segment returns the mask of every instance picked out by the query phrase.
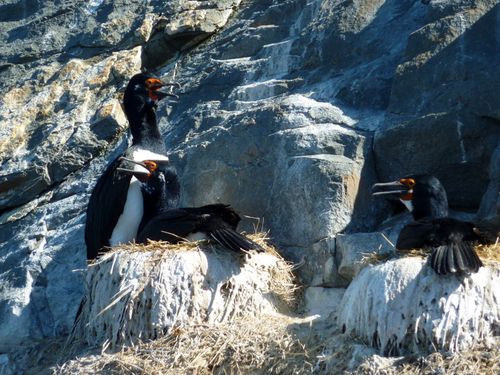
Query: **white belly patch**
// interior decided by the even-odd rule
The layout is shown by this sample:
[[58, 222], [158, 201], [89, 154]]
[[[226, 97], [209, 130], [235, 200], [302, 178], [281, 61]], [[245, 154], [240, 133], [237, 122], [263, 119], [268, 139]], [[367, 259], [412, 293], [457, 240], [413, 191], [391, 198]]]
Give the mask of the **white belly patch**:
[[111, 246], [128, 243], [134, 241], [141, 221], [143, 216], [144, 207], [140, 181], [133, 177], [132, 176], [130, 183], [123, 211], [114, 228], [109, 242]]
[[[109, 241], [111, 246], [114, 246], [131, 242], [134, 242], [137, 235], [137, 232], [143, 216], [144, 209], [143, 198], [141, 190], [141, 182], [136, 177], [132, 177], [130, 183], [127, 194], [127, 196], [123, 211], [116, 224], [113, 230], [111, 237]], [[155, 153], [144, 149], [138, 149], [133, 152], [132, 156], [132, 160], [141, 162], [146, 160], [157, 161], [169, 161], [168, 157], [164, 155]], [[139, 171], [147, 171], [145, 168], [139, 165], [134, 165], [134, 170]]]

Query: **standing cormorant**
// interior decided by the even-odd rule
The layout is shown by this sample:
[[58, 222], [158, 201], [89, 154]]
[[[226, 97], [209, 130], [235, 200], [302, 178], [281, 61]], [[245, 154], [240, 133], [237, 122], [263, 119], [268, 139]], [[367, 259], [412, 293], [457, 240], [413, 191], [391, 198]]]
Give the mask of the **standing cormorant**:
[[474, 224], [458, 220], [448, 217], [448, 204], [446, 192], [440, 181], [436, 177], [428, 175], [412, 175], [393, 182], [375, 184], [372, 191], [373, 195], [399, 198], [412, 213], [414, 221], [403, 227], [399, 235], [396, 246], [397, 250], [407, 250], [417, 248], [426, 248], [431, 250], [430, 265], [438, 275], [476, 273], [483, 264], [474, 249], [474, 245], [479, 242], [484, 242], [483, 238], [479, 236]]
[[239, 215], [229, 205], [221, 204], [213, 204], [197, 207], [172, 208], [172, 202], [178, 201], [179, 193], [179, 186], [176, 177], [169, 168], [165, 168], [153, 161], [146, 161], [141, 163], [149, 172], [142, 170], [132, 170], [120, 169], [121, 173], [134, 175], [137, 179], [142, 181], [142, 192], [144, 200], [144, 214], [140, 229], [136, 239], [137, 243], [145, 243], [149, 240], [161, 240], [173, 243], [177, 243], [187, 240], [200, 240], [204, 239], [213, 240], [222, 246], [236, 252], [255, 250], [263, 253], [263, 247], [236, 231], [237, 226], [241, 219]]
[[[85, 240], [87, 247], [87, 259], [95, 259], [103, 248], [129, 242], [134, 240], [143, 214], [143, 200], [139, 181], [133, 176], [116, 172], [118, 167], [124, 162], [120, 156], [112, 162], [98, 181], [92, 192], [88, 205], [85, 232]], [[167, 163], [166, 148], [157, 125], [156, 112], [157, 102], [167, 96], [176, 96], [172, 94], [159, 91], [163, 86], [176, 84], [165, 84], [159, 79], [143, 72], [132, 77], [126, 88], [123, 99], [124, 111], [128, 120], [132, 136], [132, 145], [122, 155], [134, 161], [153, 160]], [[139, 170], [144, 167], [135, 164], [134, 168]]]

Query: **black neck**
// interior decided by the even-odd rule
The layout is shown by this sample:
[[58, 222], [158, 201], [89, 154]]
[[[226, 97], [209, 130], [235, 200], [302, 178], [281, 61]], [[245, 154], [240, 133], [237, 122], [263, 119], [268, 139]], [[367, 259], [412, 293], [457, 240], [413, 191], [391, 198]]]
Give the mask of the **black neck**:
[[413, 209], [412, 214], [415, 220], [417, 220], [426, 217], [437, 218], [441, 218], [448, 217], [448, 203], [446, 194], [444, 190], [429, 192], [425, 195], [421, 196], [417, 194], [414, 195], [413, 202]]
[[143, 224], [147, 223], [150, 219], [163, 212], [178, 207], [180, 196], [180, 186], [177, 174], [174, 168], [168, 168], [160, 172], [163, 174], [154, 174], [143, 186], [142, 190], [144, 202], [144, 207]]
[[134, 96], [128, 96], [126, 101], [124, 98], [125, 113], [127, 117], [132, 136], [132, 144], [135, 145], [150, 146], [148, 145], [159, 147], [164, 150], [165, 148], [157, 123], [156, 110], [156, 104], [150, 99], [136, 95]]

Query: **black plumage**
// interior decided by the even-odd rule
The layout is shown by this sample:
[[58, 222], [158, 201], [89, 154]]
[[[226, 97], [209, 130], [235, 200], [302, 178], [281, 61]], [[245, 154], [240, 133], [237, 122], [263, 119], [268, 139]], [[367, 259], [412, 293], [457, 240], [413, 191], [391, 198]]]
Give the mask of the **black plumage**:
[[155, 216], [145, 224], [144, 228], [140, 232], [137, 238], [137, 242], [144, 243], [148, 240], [161, 240], [173, 243], [178, 243], [184, 241], [196, 233], [203, 233], [207, 238], [215, 241], [222, 246], [236, 252], [253, 250], [264, 251], [261, 246], [237, 232], [236, 229], [240, 219], [239, 215], [228, 205], [222, 204], [214, 204], [198, 207], [187, 207], [169, 210]]
[[178, 181], [173, 178], [172, 170], [161, 168], [152, 168], [150, 163], [147, 168], [152, 169], [150, 174], [144, 180], [142, 189], [144, 201], [145, 212], [136, 242], [144, 244], [148, 240], [161, 240], [173, 243], [178, 243], [192, 238], [199, 239], [200, 233], [205, 239], [213, 240], [222, 246], [236, 252], [256, 250], [260, 252], [265, 250], [258, 244], [236, 231], [237, 226], [241, 219], [234, 209], [224, 204], [214, 204], [197, 207], [187, 207], [172, 209], [172, 200], [178, 200]]
[[439, 274], [462, 273], [476, 273], [482, 265], [482, 263], [475, 251], [474, 246], [479, 240], [474, 231], [474, 224], [450, 218], [423, 218], [408, 224], [402, 228], [397, 241], [396, 248], [400, 250], [406, 250], [418, 248], [431, 248], [430, 263], [432, 268]]
[[474, 249], [475, 245], [483, 239], [477, 236], [474, 223], [448, 218], [448, 203], [445, 189], [436, 177], [427, 175], [417, 175], [406, 177], [390, 183], [375, 184], [373, 188], [373, 195], [382, 195], [388, 197], [396, 197], [405, 202], [407, 207], [412, 208], [413, 221], [402, 228], [397, 241], [396, 248], [400, 250], [408, 250], [418, 248], [422, 248], [431, 250], [430, 264], [434, 271], [440, 275], [451, 274], [464, 274], [477, 272], [483, 264]]
[[[87, 209], [87, 214], [85, 232], [85, 240], [87, 247], [87, 259], [95, 259], [106, 247], [134, 240], [143, 215], [140, 187], [130, 174], [119, 173], [116, 169], [124, 164], [120, 157], [109, 164], [102, 176], [98, 180], [92, 192]], [[132, 77], [127, 86], [124, 95], [124, 110], [127, 117], [132, 135], [132, 146], [127, 149], [123, 155], [127, 158], [135, 160], [153, 159], [167, 161], [166, 149], [157, 125], [156, 114], [156, 107], [158, 100], [173, 95], [159, 91], [165, 84], [157, 78], [141, 73]]]

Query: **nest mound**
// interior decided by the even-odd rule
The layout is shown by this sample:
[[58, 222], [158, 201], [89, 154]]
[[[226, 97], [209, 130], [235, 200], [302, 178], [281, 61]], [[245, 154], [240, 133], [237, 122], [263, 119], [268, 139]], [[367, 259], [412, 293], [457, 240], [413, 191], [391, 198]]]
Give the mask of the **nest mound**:
[[380, 349], [383, 354], [395, 355], [402, 353], [413, 353], [443, 350], [454, 352], [469, 350], [479, 345], [491, 345], [500, 334], [500, 287], [500, 264], [493, 261], [475, 273], [468, 276], [439, 276], [418, 257], [408, 257], [364, 268], [348, 287], [340, 304], [338, 321], [348, 333], [353, 333]]
[[291, 267], [266, 243], [263, 234], [249, 236], [266, 249], [265, 253], [248, 253], [243, 256], [203, 242], [174, 244], [151, 242], [146, 245], [129, 245], [116, 248], [105, 254], [89, 267], [86, 281], [87, 293], [71, 337], [71, 341], [82, 341], [87, 345], [115, 348], [162, 337], [177, 329], [190, 325], [195, 325], [226, 322], [246, 316], [270, 315], [289, 312], [294, 300], [295, 287]]

